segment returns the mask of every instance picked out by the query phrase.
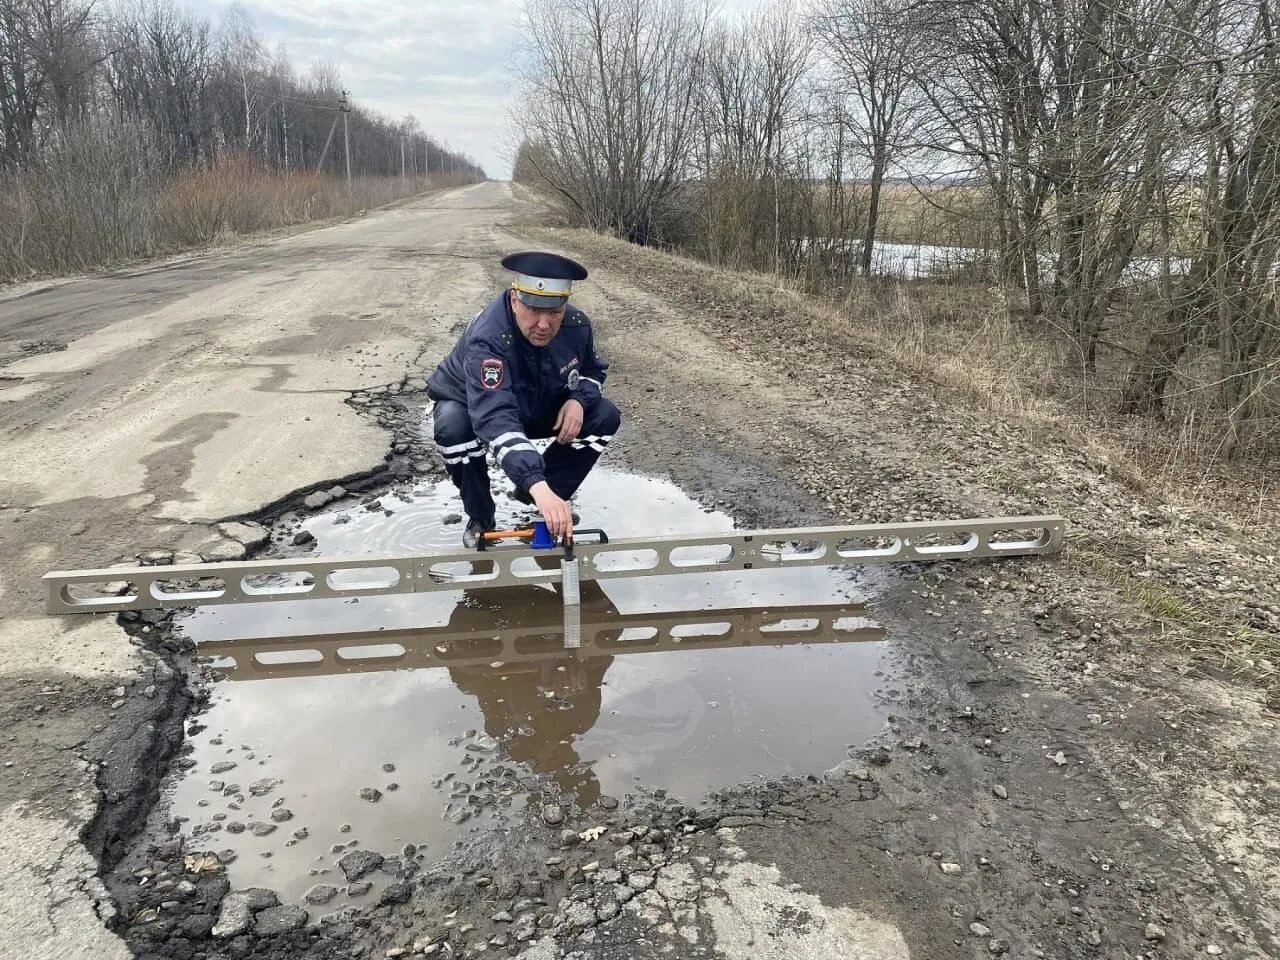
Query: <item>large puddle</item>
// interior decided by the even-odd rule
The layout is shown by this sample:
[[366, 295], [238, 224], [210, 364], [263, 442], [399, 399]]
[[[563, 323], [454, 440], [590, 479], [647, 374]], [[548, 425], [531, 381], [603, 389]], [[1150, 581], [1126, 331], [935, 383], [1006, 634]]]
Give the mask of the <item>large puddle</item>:
[[[335, 862], [351, 847], [432, 859], [470, 837], [503, 830], [534, 778], [574, 795], [579, 805], [608, 808], [643, 783], [696, 803], [708, 790], [756, 777], [821, 772], [882, 727], [883, 715], [876, 699], [884, 632], [863, 608], [886, 571], [811, 567], [583, 582], [580, 648], [565, 649], [563, 601], [550, 587], [532, 585], [425, 594], [202, 607], [182, 624], [226, 673], [193, 740], [195, 768], [171, 790], [171, 812], [203, 846], [237, 855], [229, 870], [233, 884], [269, 886], [295, 900], [316, 883], [347, 886]], [[409, 484], [383, 495], [378, 504], [347, 501], [300, 522], [315, 538], [315, 555], [453, 552], [461, 548], [458, 497], [448, 482]], [[705, 509], [668, 482], [598, 468], [576, 498], [584, 527], [604, 527], [613, 538], [724, 531], [733, 527], [731, 517]], [[501, 501], [500, 526], [527, 515], [525, 507]]]

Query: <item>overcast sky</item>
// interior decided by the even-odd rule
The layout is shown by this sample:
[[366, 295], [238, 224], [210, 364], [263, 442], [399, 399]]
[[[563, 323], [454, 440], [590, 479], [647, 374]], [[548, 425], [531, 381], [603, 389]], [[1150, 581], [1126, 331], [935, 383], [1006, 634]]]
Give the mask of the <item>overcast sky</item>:
[[[372, 0], [344, 2], [333, 0], [241, 0], [257, 31], [273, 50], [282, 43], [297, 74], [305, 76], [313, 62], [326, 59], [335, 63], [355, 102], [396, 119], [414, 113], [427, 133], [477, 160], [491, 178], [509, 178], [508, 121], [513, 85], [510, 60], [521, 8], [520, 0]], [[220, 25], [228, 5], [224, 0], [189, 0], [192, 10]]]
[[[259, 34], [273, 52], [281, 44], [299, 77], [306, 76], [315, 60], [333, 61], [356, 102], [396, 120], [412, 112], [428, 134], [475, 159], [490, 177], [503, 180], [511, 176], [512, 148], [509, 120], [515, 83], [511, 66], [523, 0], [349, 0], [240, 0]], [[217, 27], [229, 6], [227, 0], [187, 0], [193, 11], [207, 17]], [[758, 0], [720, 0], [719, 9], [729, 17], [758, 6]]]

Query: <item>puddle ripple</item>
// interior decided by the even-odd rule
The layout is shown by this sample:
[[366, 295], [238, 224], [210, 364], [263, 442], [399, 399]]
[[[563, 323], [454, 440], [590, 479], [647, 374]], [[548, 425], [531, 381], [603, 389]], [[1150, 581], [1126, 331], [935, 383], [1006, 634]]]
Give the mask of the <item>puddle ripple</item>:
[[[355, 847], [426, 860], [467, 839], [504, 831], [509, 813], [524, 804], [523, 781], [553, 782], [585, 805], [620, 797], [642, 782], [695, 802], [708, 790], [754, 777], [817, 772], [843, 759], [846, 747], [877, 732], [884, 719], [871, 694], [878, 685], [883, 633], [860, 605], [878, 590], [884, 570], [799, 569], [706, 573], [582, 584], [581, 648], [564, 649], [562, 602], [553, 589], [534, 585], [417, 595], [204, 607], [182, 625], [227, 671], [193, 744], [197, 766], [171, 789], [171, 810], [205, 846], [237, 853], [229, 872], [235, 886], [266, 885], [295, 900], [316, 883], [347, 886], [338, 859]], [[441, 520], [461, 511], [455, 491], [444, 484], [400, 487], [371, 509], [353, 502], [303, 521], [321, 555], [455, 551], [462, 525]], [[732, 530], [729, 516], [707, 511], [666, 481], [601, 469], [592, 474], [577, 498], [584, 526], [604, 527], [614, 538]], [[523, 508], [503, 500], [499, 522], [513, 521]]]

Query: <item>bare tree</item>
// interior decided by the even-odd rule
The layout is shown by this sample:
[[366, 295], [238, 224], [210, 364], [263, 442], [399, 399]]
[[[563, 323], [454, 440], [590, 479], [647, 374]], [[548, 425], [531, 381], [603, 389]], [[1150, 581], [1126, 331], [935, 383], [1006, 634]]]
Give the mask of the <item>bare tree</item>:
[[718, 24], [709, 34], [702, 62], [702, 96], [699, 106], [702, 141], [702, 176], [706, 186], [708, 248], [721, 252], [731, 250], [756, 264], [779, 268], [784, 237], [783, 208], [788, 191], [783, 186], [796, 159], [791, 140], [805, 119], [804, 80], [809, 67], [810, 41], [798, 17], [785, 5], [764, 8], [736, 24]]
[[239, 99], [242, 139], [245, 148], [252, 148], [257, 126], [258, 103], [262, 96], [261, 88], [266, 69], [266, 57], [264, 47], [254, 30], [247, 11], [238, 3], [233, 3], [226, 9], [219, 37], [219, 48], [222, 72], [228, 78], [234, 79]]
[[12, 168], [37, 145], [36, 126], [44, 95], [45, 75], [31, 43], [30, 9], [26, 0], [0, 0], [0, 122], [3, 126], [0, 159], [2, 167]]
[[525, 138], [539, 143], [540, 176], [589, 224], [643, 244], [657, 238], [664, 207], [674, 197], [689, 170], [696, 129], [697, 78], [706, 36], [710, 9], [692, 0], [568, 0], [530, 0], [524, 14], [524, 92], [519, 119]]
[[1189, 268], [1174, 288], [1166, 311], [1152, 327], [1143, 350], [1132, 367], [1120, 404], [1126, 412], [1162, 415], [1167, 385], [1180, 360], [1194, 347], [1216, 349], [1219, 375], [1216, 382], [1225, 419], [1219, 451], [1231, 458], [1267, 418], [1262, 412], [1267, 391], [1280, 382], [1280, 306], [1277, 302], [1277, 273], [1280, 262], [1280, 50], [1277, 42], [1276, 7], [1272, 0], [1250, 0], [1214, 8], [1196, 40], [1204, 75], [1199, 157], [1204, 173], [1195, 181], [1200, 232]]
[[813, 19], [813, 26], [834, 66], [827, 93], [838, 105], [838, 120], [849, 133], [849, 145], [859, 153], [868, 170], [869, 194], [860, 263], [863, 275], [870, 275], [879, 218], [881, 194], [886, 175], [915, 142], [928, 104], [915, 78], [916, 61], [922, 49], [920, 28], [911, 20], [909, 0], [824, 0]]
[[91, 4], [61, 0], [0, 0], [0, 168], [17, 166], [21, 159], [39, 147], [49, 131], [64, 128], [70, 120], [80, 118], [90, 102], [93, 70], [98, 60], [91, 31]]

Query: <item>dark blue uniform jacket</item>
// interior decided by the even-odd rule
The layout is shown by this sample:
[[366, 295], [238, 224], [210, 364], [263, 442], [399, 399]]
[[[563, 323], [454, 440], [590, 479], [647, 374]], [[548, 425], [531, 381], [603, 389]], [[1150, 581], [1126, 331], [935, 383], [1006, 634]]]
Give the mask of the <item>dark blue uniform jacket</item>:
[[534, 347], [519, 331], [510, 304], [508, 291], [504, 291], [472, 320], [453, 349], [426, 381], [430, 398], [465, 402], [476, 437], [488, 444], [506, 473], [523, 490], [546, 478], [541, 455], [529, 441], [529, 436], [547, 436], [562, 404], [570, 398], [580, 401], [587, 415], [600, 398], [609, 364], [596, 352], [588, 315], [569, 305], [560, 330], [545, 348]]

